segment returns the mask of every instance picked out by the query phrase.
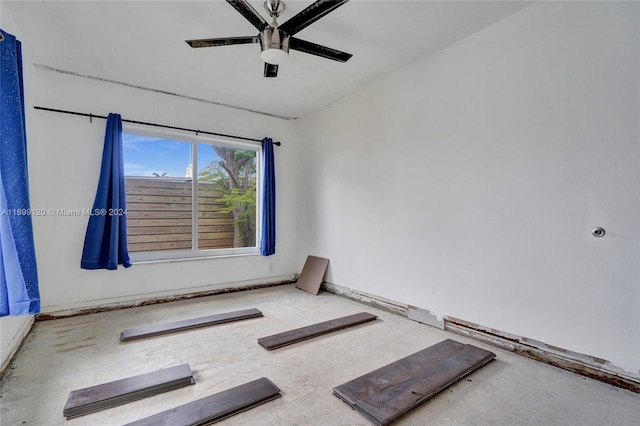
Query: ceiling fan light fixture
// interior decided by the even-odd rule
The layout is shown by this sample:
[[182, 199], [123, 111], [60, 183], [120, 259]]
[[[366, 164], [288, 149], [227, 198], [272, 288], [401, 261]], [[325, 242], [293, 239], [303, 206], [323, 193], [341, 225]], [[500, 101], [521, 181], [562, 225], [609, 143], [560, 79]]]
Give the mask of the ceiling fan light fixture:
[[260, 33], [261, 57], [264, 62], [275, 65], [279, 65], [285, 62], [289, 56], [289, 52], [290, 36], [277, 28], [269, 28], [264, 30]]
[[270, 48], [268, 49], [262, 50], [261, 55], [262, 60], [267, 63], [275, 65], [280, 65], [287, 61], [288, 57], [289, 57], [288, 53], [283, 50], [276, 48]]

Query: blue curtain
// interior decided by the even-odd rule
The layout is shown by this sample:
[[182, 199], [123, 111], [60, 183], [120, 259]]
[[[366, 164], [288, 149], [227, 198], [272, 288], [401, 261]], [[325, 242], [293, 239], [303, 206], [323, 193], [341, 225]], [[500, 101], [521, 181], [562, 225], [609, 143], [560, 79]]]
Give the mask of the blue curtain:
[[262, 150], [264, 167], [263, 184], [263, 195], [262, 226], [262, 233], [260, 245], [261, 254], [265, 256], [271, 255], [275, 253], [276, 234], [276, 223], [275, 198], [276, 194], [275, 183], [274, 156], [274, 151], [272, 139], [265, 137], [262, 141]]
[[104, 269], [113, 270], [117, 269], [118, 264], [122, 264], [125, 268], [131, 266], [127, 245], [125, 188], [124, 183], [124, 168], [122, 148], [122, 123], [120, 115], [111, 113], [108, 117], [107, 122], [101, 169], [97, 192], [87, 228], [81, 262], [81, 269]]
[[30, 208], [27, 166], [26, 135], [21, 50], [21, 43], [12, 35], [0, 30], [0, 136], [0, 316], [34, 314], [40, 312], [40, 300]]

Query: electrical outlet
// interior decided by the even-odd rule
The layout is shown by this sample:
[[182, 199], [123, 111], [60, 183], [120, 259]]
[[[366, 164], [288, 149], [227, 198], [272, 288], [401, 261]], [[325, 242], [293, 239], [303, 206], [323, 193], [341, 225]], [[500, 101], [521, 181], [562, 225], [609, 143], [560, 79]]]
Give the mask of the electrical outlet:
[[269, 268], [269, 272], [271, 273], [274, 272], [274, 266], [272, 262], [269, 262], [268, 264]]

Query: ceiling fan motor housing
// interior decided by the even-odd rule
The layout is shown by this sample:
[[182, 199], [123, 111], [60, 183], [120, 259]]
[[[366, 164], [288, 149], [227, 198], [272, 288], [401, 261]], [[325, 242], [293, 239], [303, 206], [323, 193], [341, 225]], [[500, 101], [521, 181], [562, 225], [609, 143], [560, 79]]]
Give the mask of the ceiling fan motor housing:
[[289, 52], [290, 40], [291, 38], [289, 34], [277, 28], [267, 28], [260, 33], [261, 55], [262, 58], [265, 62], [273, 64], [278, 64], [285, 60]]
[[277, 28], [267, 28], [260, 33], [260, 38], [261, 50], [263, 51], [267, 49], [278, 49], [282, 50], [287, 53], [289, 52], [290, 39], [290, 35], [281, 30]]

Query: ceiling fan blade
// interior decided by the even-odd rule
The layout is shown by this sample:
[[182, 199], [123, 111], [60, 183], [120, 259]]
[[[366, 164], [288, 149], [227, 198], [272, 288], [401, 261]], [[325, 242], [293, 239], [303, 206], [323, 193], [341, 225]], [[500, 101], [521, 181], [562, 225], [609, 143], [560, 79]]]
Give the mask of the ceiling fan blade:
[[290, 49], [292, 49], [306, 53], [337, 61], [342, 62], [348, 61], [353, 55], [348, 53], [336, 50], [331, 48], [306, 41], [292, 37], [290, 41]]
[[190, 40], [186, 40], [186, 43], [190, 45], [192, 48], [209, 47], [243, 44], [259, 43], [259, 36], [248, 36], [246, 37], [238, 37], [216, 38], [206, 39]]
[[277, 77], [278, 67], [278, 65], [270, 64], [265, 62], [264, 71], [264, 77]]
[[290, 35], [295, 34], [334, 10], [346, 3], [349, 0], [318, 0], [278, 27]]
[[257, 29], [261, 31], [270, 26], [261, 15], [245, 0], [225, 0], [232, 6], [241, 14]]

